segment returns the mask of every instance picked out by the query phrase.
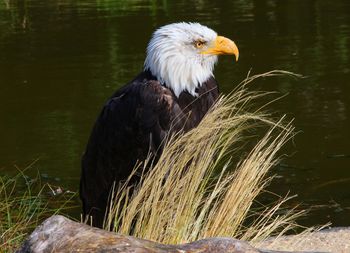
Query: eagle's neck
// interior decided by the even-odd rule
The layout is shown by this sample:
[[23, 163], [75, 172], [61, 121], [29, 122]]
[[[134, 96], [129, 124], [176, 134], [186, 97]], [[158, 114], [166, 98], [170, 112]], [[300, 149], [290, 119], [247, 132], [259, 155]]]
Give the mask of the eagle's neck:
[[158, 54], [149, 51], [145, 62], [144, 69], [150, 71], [161, 83], [172, 90], [177, 97], [179, 96], [181, 92], [186, 91], [193, 96], [199, 96], [196, 92], [196, 88], [200, 87], [203, 83], [213, 76], [213, 72], [214, 66], [217, 61], [217, 56], [208, 57], [200, 56], [186, 58], [184, 55], [178, 54], [172, 54], [170, 50], [165, 52], [166, 53]]

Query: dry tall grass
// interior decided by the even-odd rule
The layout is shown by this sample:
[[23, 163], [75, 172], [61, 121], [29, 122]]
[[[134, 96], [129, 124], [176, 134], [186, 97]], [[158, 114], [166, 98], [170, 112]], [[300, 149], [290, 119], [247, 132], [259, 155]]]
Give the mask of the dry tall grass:
[[[267, 94], [263, 92], [250, 92], [246, 86], [257, 78], [282, 75], [297, 76], [291, 73], [283, 71], [272, 71], [267, 73], [246, 78], [231, 94], [221, 97], [203, 120], [198, 127], [185, 134], [170, 137], [158, 162], [146, 173], [142, 175], [140, 184], [131, 192], [132, 187], [126, 184], [117, 190], [111, 202], [110, 213], [106, 219], [105, 224], [106, 229], [112, 227], [118, 232], [169, 244], [176, 244], [214, 236], [227, 236], [254, 241], [263, 239], [275, 232], [284, 232], [294, 225], [293, 220], [299, 213], [289, 211], [280, 216], [275, 214], [285, 199], [275, 205], [262, 211], [249, 227], [244, 227], [244, 221], [253, 214], [252, 205], [254, 201], [271, 179], [266, 176], [267, 172], [279, 159], [278, 151], [292, 136], [293, 127], [283, 117], [278, 120], [271, 120], [268, 114], [261, 109], [253, 110], [254, 101]], [[254, 129], [265, 125], [266, 132], [260, 140], [246, 139], [247, 135], [255, 134]], [[248, 141], [257, 143], [248, 154], [242, 154], [241, 147]], [[153, 161], [148, 161], [139, 166], [138, 172], [148, 165]]]

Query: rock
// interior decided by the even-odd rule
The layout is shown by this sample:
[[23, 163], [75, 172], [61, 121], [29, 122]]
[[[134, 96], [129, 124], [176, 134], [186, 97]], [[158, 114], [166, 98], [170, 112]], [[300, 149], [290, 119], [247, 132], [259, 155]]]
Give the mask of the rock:
[[140, 239], [130, 236], [126, 236], [91, 227], [84, 224], [72, 221], [62, 216], [57, 215], [49, 218], [40, 225], [35, 230], [27, 239], [17, 253], [76, 252], [101, 252], [105, 253], [109, 252], [142, 253], [188, 253], [193, 252], [210, 253], [264, 253], [273, 252], [277, 253], [279, 251], [264, 251], [253, 248], [248, 243], [230, 238], [210, 238], [186, 244], [178, 245], [167, 245], [161, 244], [147, 240]]

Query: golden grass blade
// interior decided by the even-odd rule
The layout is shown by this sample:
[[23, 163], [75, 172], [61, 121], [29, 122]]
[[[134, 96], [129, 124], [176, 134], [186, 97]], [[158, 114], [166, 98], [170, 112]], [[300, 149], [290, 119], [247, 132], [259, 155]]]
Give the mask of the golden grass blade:
[[[111, 204], [111, 211], [107, 219], [108, 229], [114, 221], [114, 230], [120, 233], [127, 234], [164, 243], [177, 244], [214, 236], [226, 236], [242, 238], [255, 241], [265, 238], [275, 231], [280, 230], [284, 231], [293, 225], [293, 219], [301, 213], [288, 212], [281, 216], [274, 216], [284, 200], [267, 210], [253, 224], [251, 228], [246, 228], [242, 225], [251, 212], [251, 207], [255, 199], [271, 179], [266, 177], [267, 171], [278, 162], [278, 152], [281, 148], [292, 136], [293, 128], [290, 123], [285, 123], [284, 117], [277, 121], [271, 120], [268, 114], [260, 109], [251, 109], [254, 101], [269, 93], [251, 92], [246, 89], [246, 85], [261, 77], [287, 75], [295, 77], [300, 77], [290, 72], [280, 71], [271, 71], [261, 75], [249, 76], [229, 95], [220, 97], [217, 102], [207, 114], [197, 128], [184, 134], [173, 136], [169, 136], [159, 161], [151, 166], [151, 169], [142, 175], [140, 184], [136, 187], [131, 197], [127, 184], [116, 193]], [[239, 152], [245, 144], [254, 140], [245, 137], [257, 127], [268, 129], [262, 137], [247, 155], [243, 155]], [[144, 169], [153, 161], [149, 160], [144, 163]]]

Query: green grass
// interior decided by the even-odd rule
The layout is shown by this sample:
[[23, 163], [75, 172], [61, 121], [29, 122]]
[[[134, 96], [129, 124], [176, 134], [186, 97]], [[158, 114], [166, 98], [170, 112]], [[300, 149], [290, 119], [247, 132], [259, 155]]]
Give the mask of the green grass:
[[[297, 76], [291, 73], [283, 71], [272, 71], [261, 75], [247, 77], [230, 95], [222, 96], [202, 121], [198, 127], [187, 133], [170, 137], [159, 160], [155, 165], [149, 160], [139, 165], [135, 172], [139, 173], [151, 164], [151, 170], [142, 173], [140, 185], [134, 186], [125, 185], [114, 191], [109, 214], [105, 221], [105, 228], [113, 227], [113, 230], [120, 233], [170, 244], [183, 243], [214, 236], [225, 236], [243, 239], [253, 242], [261, 240], [274, 234], [281, 234], [295, 226], [294, 219], [302, 213], [287, 209], [280, 215], [281, 206], [287, 199], [282, 197], [278, 203], [258, 211], [253, 209], [252, 206], [257, 197], [271, 180], [266, 174], [279, 160], [281, 147], [293, 136], [293, 126], [283, 117], [274, 121], [262, 108], [254, 108], [254, 104], [268, 94], [263, 92], [252, 92], [247, 89], [248, 84], [258, 78], [284, 75]], [[244, 153], [242, 147], [248, 148], [250, 143], [255, 143], [249, 152]], [[264, 134], [260, 135], [256, 134], [258, 128]]]
[[0, 246], [1, 252], [14, 252], [22, 243], [27, 235], [46, 218], [52, 215], [60, 212], [71, 206], [71, 200], [74, 194], [70, 194], [69, 196], [63, 196], [60, 198], [52, 197], [47, 193], [52, 191], [52, 187], [48, 184], [42, 185], [39, 179], [39, 175], [36, 179], [31, 180], [20, 171], [16, 176], [0, 176]]

